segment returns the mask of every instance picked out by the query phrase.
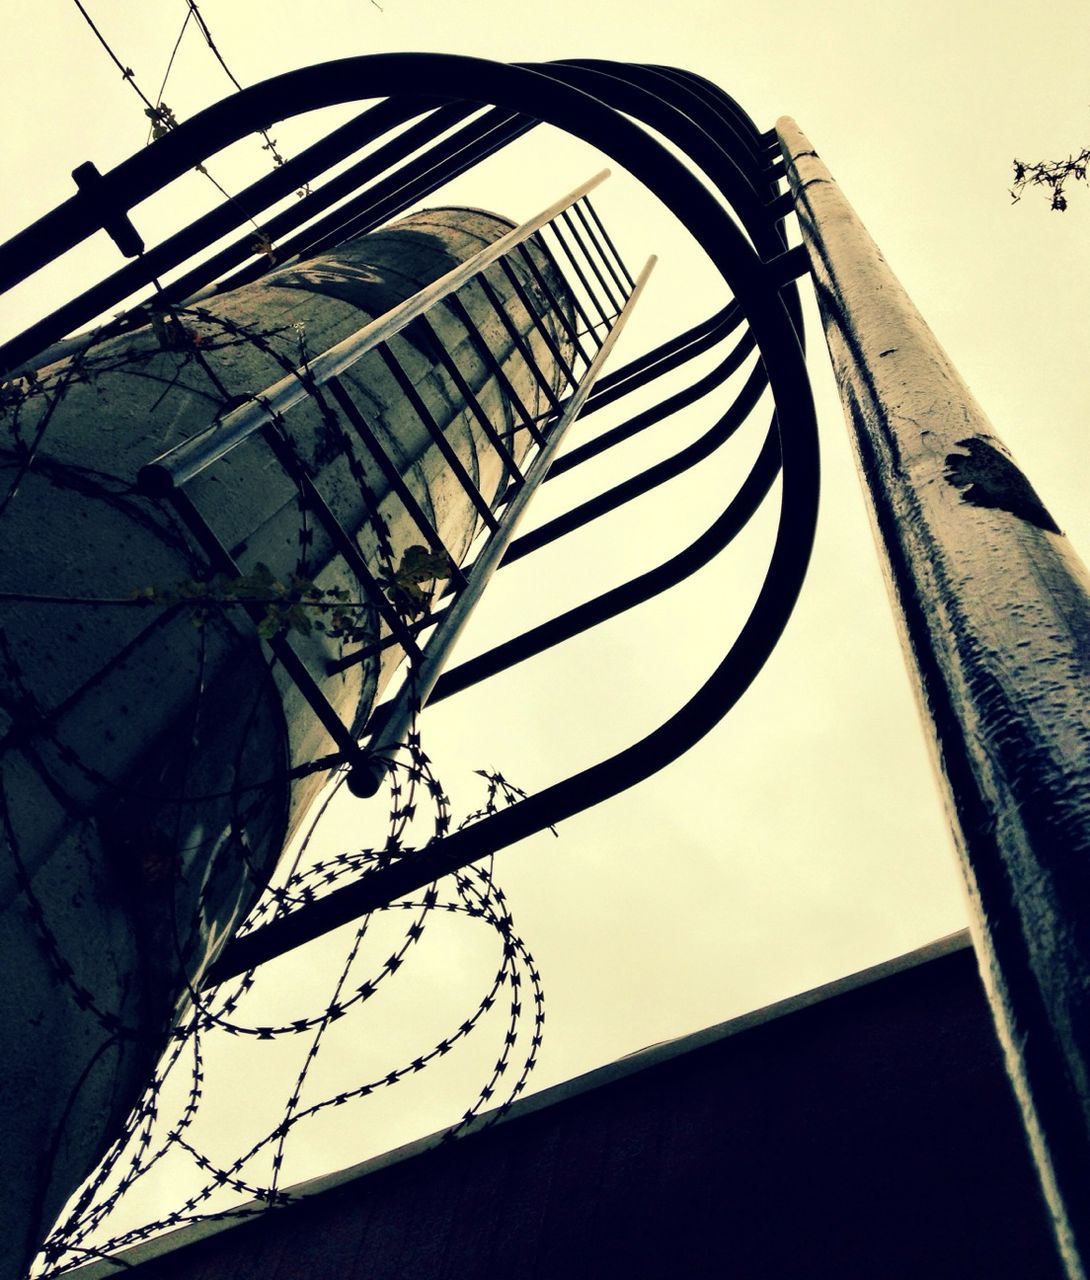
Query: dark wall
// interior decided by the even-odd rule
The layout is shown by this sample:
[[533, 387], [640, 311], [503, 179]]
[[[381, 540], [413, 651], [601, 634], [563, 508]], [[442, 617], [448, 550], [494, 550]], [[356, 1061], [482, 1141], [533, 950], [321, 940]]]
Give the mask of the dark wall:
[[728, 1277], [732, 1280], [954, 1280], [1060, 1280], [1050, 1235], [970, 951], [960, 951], [710, 1044], [439, 1150], [426, 1153], [136, 1268], [133, 1280], [452, 1280], [465, 1277]]

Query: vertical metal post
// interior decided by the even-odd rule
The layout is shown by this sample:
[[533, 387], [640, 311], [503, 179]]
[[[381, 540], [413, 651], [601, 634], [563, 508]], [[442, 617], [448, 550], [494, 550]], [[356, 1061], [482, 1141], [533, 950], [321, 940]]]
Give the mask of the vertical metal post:
[[979, 961], [1068, 1274], [1083, 1279], [1090, 1254], [1090, 587], [1084, 568], [992, 428], [805, 136], [787, 117], [776, 126], [811, 266], [826, 337], [925, 719], [930, 725], [975, 917], [972, 923]]

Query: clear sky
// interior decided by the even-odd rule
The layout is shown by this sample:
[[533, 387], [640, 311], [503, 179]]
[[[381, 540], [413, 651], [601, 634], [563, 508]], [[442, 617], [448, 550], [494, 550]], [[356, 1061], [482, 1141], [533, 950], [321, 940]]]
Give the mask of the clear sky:
[[[503, 0], [329, 0], [203, 0], [201, 9], [231, 67], [244, 84], [330, 57], [405, 49], [452, 51], [508, 60], [590, 56], [670, 64], [702, 73], [734, 95], [763, 129], [787, 112], [805, 129], [1055, 517], [1086, 555], [1089, 551], [1087, 382], [1090, 195], [1076, 190], [1065, 216], [1032, 195], [1010, 206], [1010, 160], [1065, 156], [1090, 140], [1087, 5], [920, 0], [662, 4], [567, 0], [516, 6]], [[690, 755], [642, 787], [499, 856], [496, 870], [547, 986], [548, 1034], [535, 1088], [660, 1040], [695, 1030], [926, 943], [966, 922], [954, 854], [898, 647], [814, 310], [808, 305], [810, 360], [823, 438], [823, 508], [811, 577], [785, 640], [742, 704]], [[574, 644], [424, 720], [425, 743], [462, 813], [478, 804], [472, 769], [493, 765], [530, 791], [632, 741], [685, 700], [723, 653], [767, 545], [767, 525], [739, 540], [731, 559], [597, 639]], [[89, 158], [103, 171], [145, 143], [142, 109], [68, 0], [8, 0], [0, 131], [6, 194], [0, 230], [6, 236], [72, 192], [70, 169]], [[501, 574], [466, 653], [528, 620], [664, 558], [710, 522], [729, 477], [715, 469], [605, 528], [573, 555]], [[438, 930], [383, 1012], [335, 1057], [343, 1078], [428, 1039], [429, 1007], [470, 1008], [492, 961], [462, 930]], [[658, 251], [660, 270], [626, 348], [628, 357], [722, 304], [680, 234], [618, 180], [595, 201], [633, 264]], [[298, 1147], [297, 1177], [342, 1164], [435, 1128], [460, 1113], [503, 1030], [459, 1074], [421, 1076], [417, 1092]], [[464, 183], [455, 196], [521, 219], [599, 167], [593, 158], [559, 147], [505, 157], [479, 191]], [[156, 90], [186, 9], [183, 0], [86, 0], [89, 11], [145, 89]], [[231, 89], [195, 31], [188, 31], [164, 98], [181, 120]], [[60, 274], [21, 293], [0, 319], [5, 335], [60, 295]], [[229, 187], [258, 175], [265, 159], [255, 144], [214, 169]], [[323, 839], [330, 851], [359, 843], [360, 812], [345, 805]], [[68, 281], [115, 264], [108, 242], [64, 273]], [[254, 1063], [226, 1068], [263, 1084], [289, 1067]], [[273, 131], [288, 155], [308, 136], [301, 125]], [[695, 435], [705, 418], [672, 428]]]

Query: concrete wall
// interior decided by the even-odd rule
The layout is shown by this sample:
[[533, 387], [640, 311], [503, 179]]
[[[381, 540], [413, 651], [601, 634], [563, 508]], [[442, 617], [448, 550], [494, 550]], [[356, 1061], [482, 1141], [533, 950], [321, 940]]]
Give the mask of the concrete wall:
[[[0, 679], [4, 837], [11, 853], [1, 872], [0, 1068], [3, 1072], [0, 1238], [12, 1244], [0, 1280], [18, 1276], [46, 1230], [132, 1108], [188, 992], [246, 913], [325, 774], [290, 783], [284, 772], [334, 750], [334, 745], [241, 608], [214, 608], [195, 626], [193, 605], [161, 603], [182, 583], [208, 577], [208, 559], [166, 504], [133, 491], [139, 467], [208, 425], [232, 397], [248, 397], [277, 381], [305, 352], [316, 355], [509, 229], [505, 221], [478, 211], [436, 209], [218, 299], [205, 320], [186, 316], [180, 346], [149, 329], [96, 346], [89, 358], [42, 371], [47, 390], [21, 407], [0, 447], [0, 493], [19, 485], [0, 515], [5, 551], [0, 590], [119, 604], [3, 603]], [[247, 574], [262, 563], [283, 583], [300, 567], [321, 587], [361, 591], [266, 443], [255, 437], [193, 480], [185, 490]], [[466, 555], [480, 519], [379, 357], [372, 352], [344, 380], [456, 559]], [[376, 569], [381, 560], [352, 455], [389, 528], [395, 563], [407, 546], [425, 541], [366, 453], [308, 401], [285, 416], [284, 431], [331, 507]], [[504, 488], [504, 465], [421, 338], [394, 340], [402, 364], [486, 499]], [[402, 655], [397, 647], [340, 675], [323, 674], [340, 643], [316, 633], [291, 637], [343, 720], [359, 729]], [[512, 413], [455, 320], [440, 307], [434, 320], [495, 424], [512, 430]], [[475, 285], [462, 297], [532, 412], [546, 403]], [[530, 322], [497, 268], [488, 275], [523, 332]], [[372, 608], [357, 615], [373, 639], [385, 634]], [[158, 597], [141, 608], [125, 602], [147, 587]], [[525, 431], [512, 434], [512, 451], [520, 458], [530, 442]], [[531, 339], [543, 368], [552, 367], [542, 339]]]

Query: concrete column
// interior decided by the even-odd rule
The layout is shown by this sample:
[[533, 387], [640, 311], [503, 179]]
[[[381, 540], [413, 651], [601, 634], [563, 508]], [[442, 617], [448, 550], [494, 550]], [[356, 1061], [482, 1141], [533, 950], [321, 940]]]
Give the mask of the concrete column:
[[1068, 1274], [1082, 1278], [1090, 1251], [1090, 583], [1085, 569], [912, 304], [812, 146], [791, 119], [777, 126], [813, 275], [824, 328], [925, 722], [930, 730], [972, 905], [974, 938], [999, 1033]]
[[[316, 355], [503, 234], [512, 224], [477, 210], [424, 212], [219, 299], [208, 316], [102, 343], [88, 357], [40, 371], [46, 390], [21, 406], [0, 442], [0, 495], [17, 486], [0, 515], [6, 556], [0, 574], [0, 775], [3, 815], [0, 1031], [2, 1157], [0, 1280], [19, 1278], [69, 1195], [92, 1168], [136, 1101], [187, 995], [249, 910], [288, 838], [327, 775], [290, 780], [287, 770], [333, 752], [336, 747], [241, 608], [211, 608], [196, 626], [193, 604], [161, 604], [187, 582], [208, 577], [208, 558], [168, 505], [133, 489], [140, 466], [208, 425], [231, 398], [259, 393], [307, 354]], [[261, 564], [285, 584], [299, 568], [319, 586], [362, 595], [331, 540], [263, 439], [254, 437], [192, 480], [185, 491], [246, 574]], [[377, 352], [371, 352], [342, 379], [456, 561], [465, 557], [481, 519]], [[307, 401], [284, 417], [284, 430], [329, 505], [375, 570], [383, 567], [360, 472], [388, 527], [395, 560], [425, 539], [360, 443]], [[480, 491], [492, 503], [507, 482], [505, 464], [419, 333], [393, 340], [399, 360]], [[342, 720], [358, 731], [403, 654], [397, 646], [338, 675], [324, 673], [340, 642], [316, 631], [290, 637]], [[518, 460], [531, 441], [458, 322], [441, 306], [432, 321]], [[548, 404], [476, 284], [461, 297], [532, 414]], [[487, 276], [558, 390], [561, 375], [499, 268]], [[374, 640], [387, 634], [373, 607], [358, 612], [359, 626]], [[89, 601], [81, 605], [10, 600], [12, 594]], [[149, 587], [156, 599], [140, 608], [125, 602]], [[564, 296], [553, 267], [539, 254], [539, 264]], [[528, 270], [520, 270], [525, 289], [540, 294]]]

